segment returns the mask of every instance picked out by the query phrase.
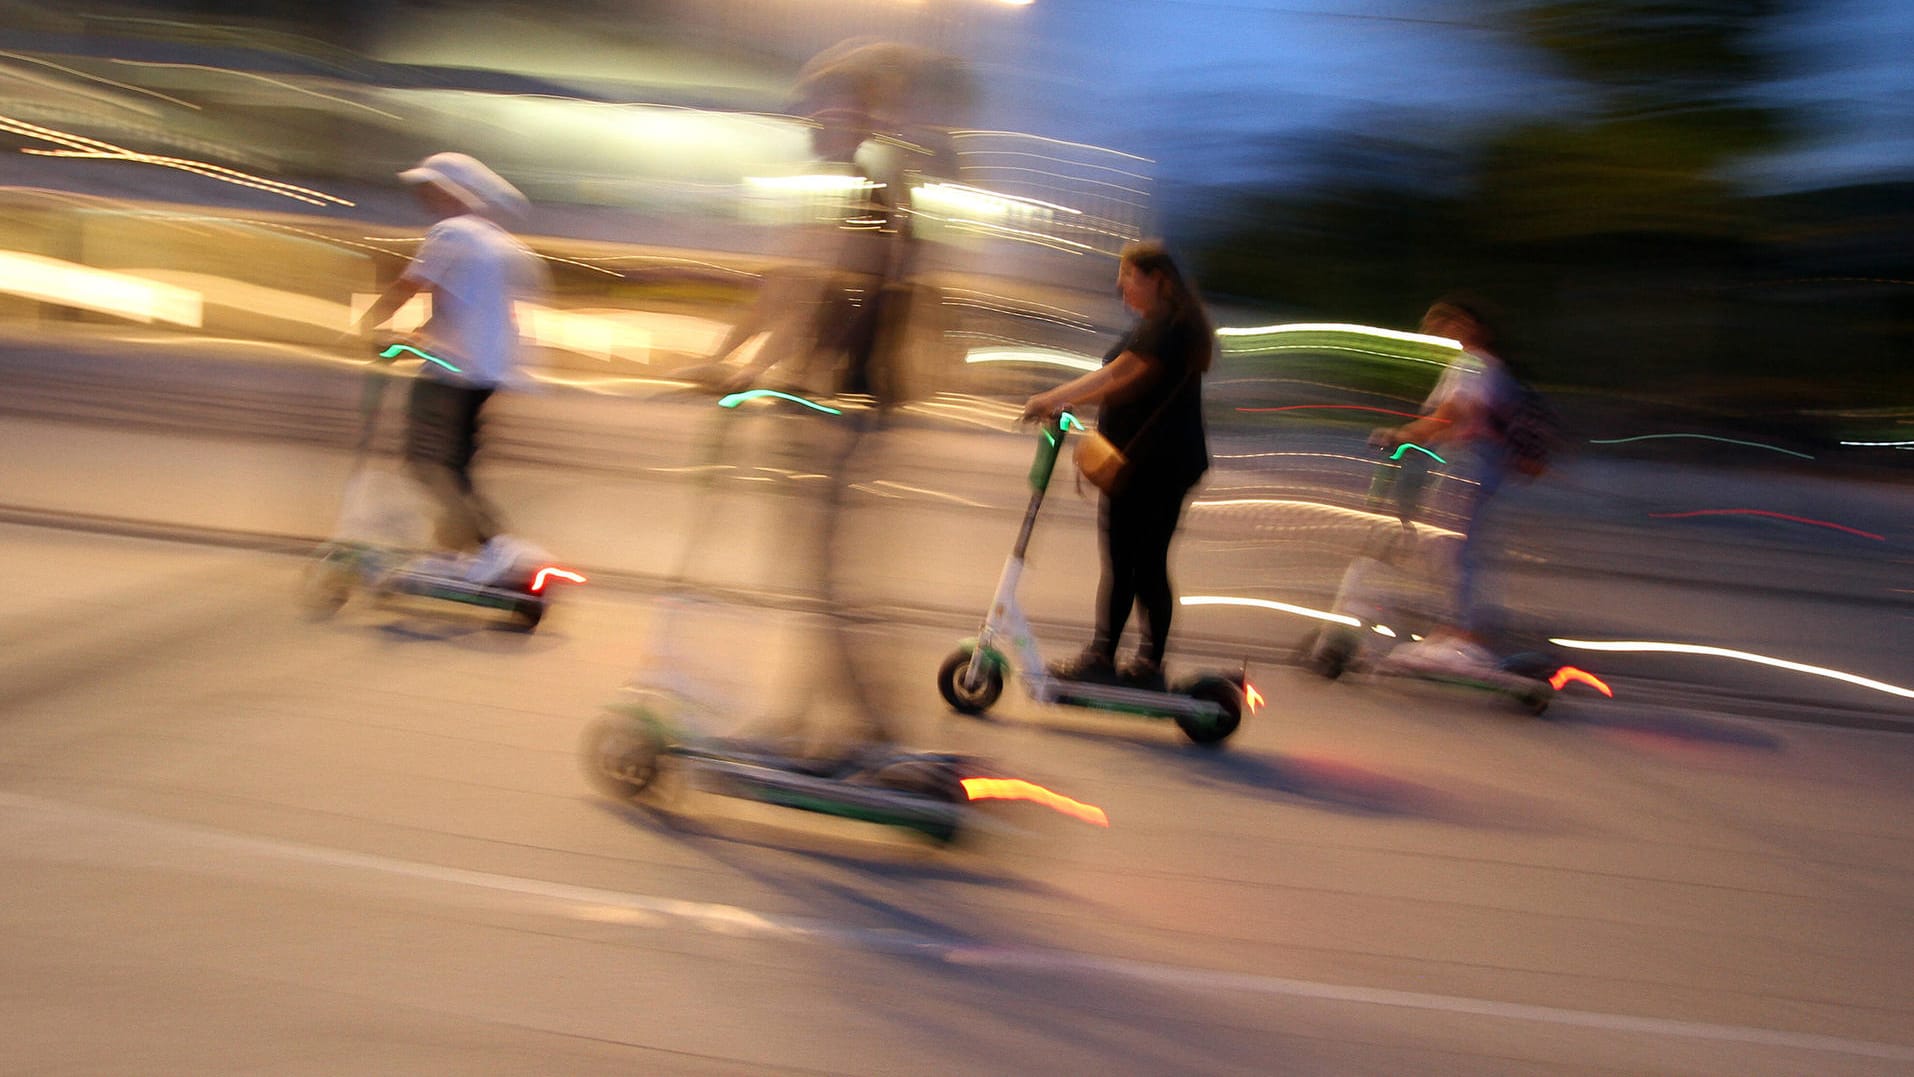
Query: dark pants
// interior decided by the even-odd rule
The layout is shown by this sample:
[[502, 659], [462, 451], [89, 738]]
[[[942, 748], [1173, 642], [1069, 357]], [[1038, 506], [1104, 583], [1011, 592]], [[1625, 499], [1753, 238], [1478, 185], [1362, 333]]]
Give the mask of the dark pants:
[[477, 450], [481, 411], [494, 390], [453, 385], [427, 377], [414, 377], [411, 389], [404, 451], [408, 468], [441, 508], [436, 540], [452, 549], [485, 543], [501, 531], [494, 509], [475, 490], [469, 469]]
[[1139, 474], [1117, 493], [1102, 497], [1099, 515], [1104, 570], [1099, 588], [1096, 631], [1091, 647], [1114, 660], [1124, 627], [1134, 606], [1141, 610], [1139, 655], [1159, 665], [1164, 656], [1175, 605], [1168, 569], [1169, 549], [1193, 483]]

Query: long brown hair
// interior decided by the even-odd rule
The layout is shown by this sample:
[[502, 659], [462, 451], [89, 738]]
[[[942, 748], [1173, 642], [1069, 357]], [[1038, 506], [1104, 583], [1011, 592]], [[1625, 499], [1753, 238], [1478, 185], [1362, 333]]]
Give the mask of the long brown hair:
[[1169, 285], [1163, 298], [1171, 318], [1185, 318], [1193, 320], [1200, 328], [1207, 345], [1200, 361], [1199, 372], [1207, 372], [1210, 368], [1214, 353], [1215, 326], [1200, 296], [1184, 275], [1164, 244], [1158, 239], [1131, 241], [1120, 250], [1120, 261], [1140, 272], [1151, 274]]

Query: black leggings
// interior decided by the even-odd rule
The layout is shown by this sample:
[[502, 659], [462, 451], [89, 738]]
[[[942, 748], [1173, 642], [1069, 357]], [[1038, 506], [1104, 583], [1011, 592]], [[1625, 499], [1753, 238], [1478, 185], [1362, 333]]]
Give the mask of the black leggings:
[[1118, 493], [1102, 497], [1099, 516], [1103, 562], [1093, 649], [1114, 660], [1125, 624], [1133, 607], [1140, 607], [1141, 656], [1159, 664], [1163, 661], [1175, 605], [1168, 569], [1169, 549], [1193, 482], [1174, 481], [1139, 475]]

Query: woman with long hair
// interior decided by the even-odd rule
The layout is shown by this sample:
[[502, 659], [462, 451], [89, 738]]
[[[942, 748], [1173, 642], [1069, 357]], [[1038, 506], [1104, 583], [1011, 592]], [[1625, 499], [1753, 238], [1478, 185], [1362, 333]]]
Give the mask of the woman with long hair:
[[[1120, 253], [1117, 289], [1125, 304], [1139, 319], [1110, 350], [1099, 369], [1029, 398], [1022, 412], [1025, 420], [1047, 418], [1069, 408], [1098, 404], [1098, 430], [1131, 461], [1121, 486], [1102, 495], [1099, 510], [1102, 568], [1093, 640], [1079, 657], [1052, 665], [1051, 674], [1068, 679], [1127, 684], [1160, 690], [1165, 686], [1162, 666], [1175, 605], [1168, 567], [1170, 545], [1191, 492], [1210, 464], [1202, 408], [1202, 377], [1210, 368], [1215, 350], [1214, 326], [1200, 298], [1160, 241], [1128, 244]], [[1133, 607], [1141, 607], [1140, 644], [1135, 660], [1117, 669], [1116, 658], [1120, 639]]]

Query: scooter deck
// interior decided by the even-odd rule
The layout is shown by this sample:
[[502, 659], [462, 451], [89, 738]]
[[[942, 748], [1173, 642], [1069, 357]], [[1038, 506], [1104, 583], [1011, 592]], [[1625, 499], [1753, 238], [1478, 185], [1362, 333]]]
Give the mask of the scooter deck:
[[523, 589], [442, 576], [400, 568], [381, 576], [377, 584], [378, 589], [390, 593], [446, 600], [499, 609], [512, 610], [525, 604], [543, 602], [542, 598]]
[[804, 811], [919, 831], [935, 837], [949, 838], [963, 821], [963, 807], [913, 792], [850, 782], [732, 757], [690, 746], [677, 746], [668, 752], [689, 762], [694, 783], [708, 792], [769, 803]]
[[1221, 718], [1225, 711], [1218, 703], [1172, 692], [1044, 677], [1032, 679], [1030, 695], [1040, 702], [1135, 714], [1148, 717], [1171, 719], [1177, 717]]
[[1389, 665], [1386, 659], [1379, 663], [1355, 670], [1360, 675], [1414, 681], [1480, 691], [1502, 696], [1537, 714], [1546, 709], [1554, 694], [1554, 689], [1548, 682], [1508, 671], [1484, 671], [1473, 673], [1415, 669]]

